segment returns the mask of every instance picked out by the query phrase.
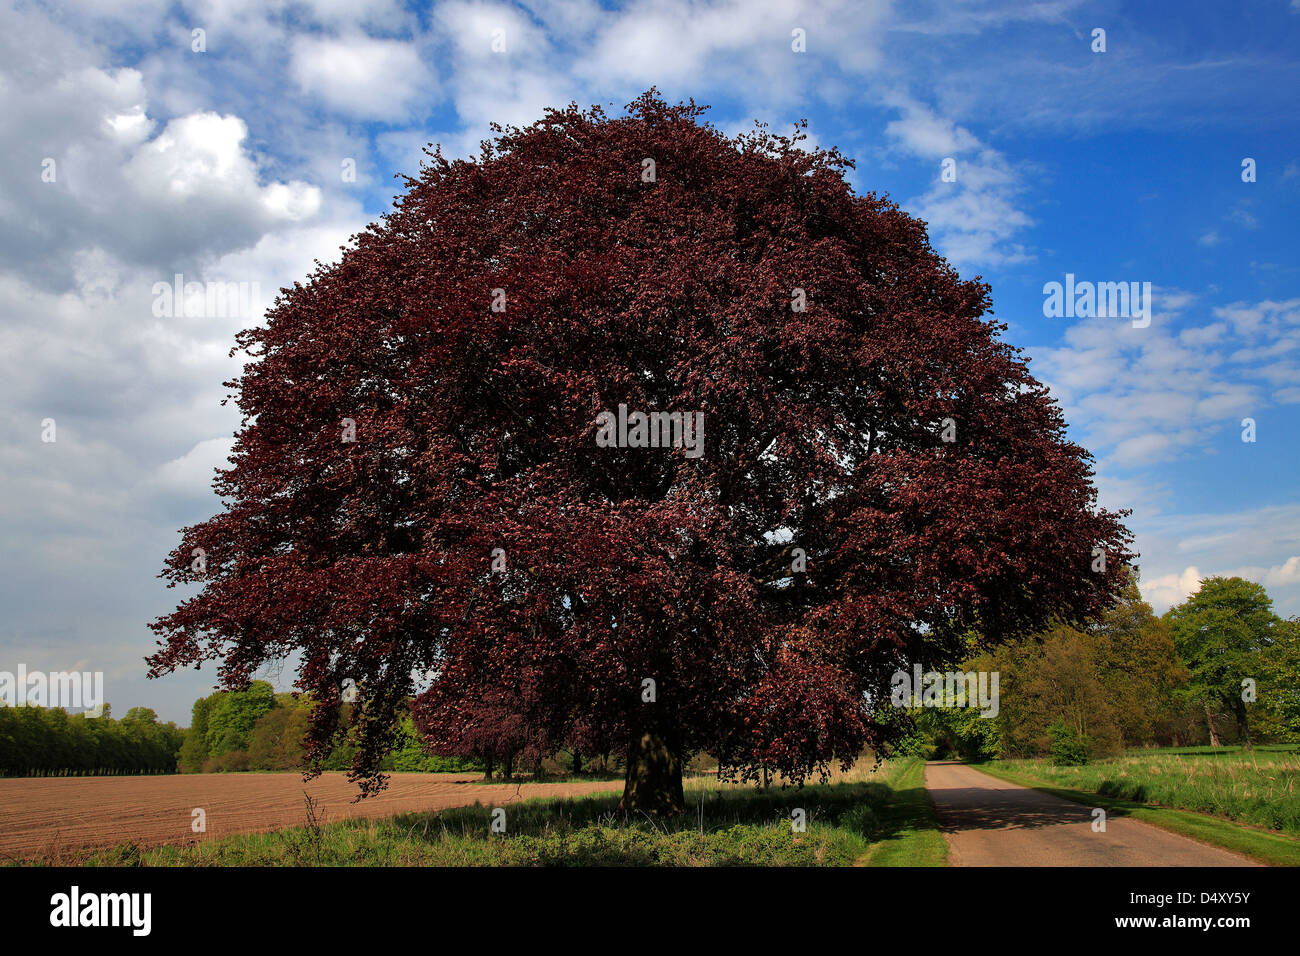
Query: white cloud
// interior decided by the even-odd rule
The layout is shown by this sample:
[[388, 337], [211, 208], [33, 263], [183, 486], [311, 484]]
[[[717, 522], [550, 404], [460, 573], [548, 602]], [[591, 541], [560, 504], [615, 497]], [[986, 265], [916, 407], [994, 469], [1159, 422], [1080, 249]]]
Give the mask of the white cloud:
[[[382, 28], [391, 28], [405, 22], [406, 16], [401, 4], [395, 0], [292, 0], [290, 5], [295, 12], [302, 12], [313, 22], [332, 25], [366, 24]], [[260, 2], [253, 6], [263, 6]]]
[[[175, 595], [154, 579], [182, 526], [207, 517], [220, 508], [211, 490], [212, 465], [221, 464], [239, 419], [221, 384], [238, 372], [242, 358], [228, 356], [236, 330], [256, 323], [257, 315], [162, 319], [152, 314], [153, 284], [181, 271], [187, 280], [256, 282], [266, 305], [276, 289], [310, 273], [314, 257], [328, 262], [367, 219], [358, 200], [279, 171], [273, 158], [253, 148], [246, 120], [230, 110], [198, 109], [159, 121], [146, 69], [103, 67], [98, 52], [34, 13], [0, 9], [0, 149], [7, 186], [0, 203], [0, 383], [0, 426], [9, 437], [0, 476], [0, 603], [7, 611], [0, 656], [58, 670], [82, 658], [111, 675], [110, 698], [118, 707], [147, 702], [178, 718], [212, 675], [186, 675], [144, 687], [142, 657], [153, 645], [145, 623], [174, 605]], [[44, 156], [56, 159], [56, 181], [40, 181]], [[40, 441], [45, 418], [56, 420], [57, 442]], [[330, 158], [335, 184], [339, 160]]]
[[436, 99], [436, 81], [413, 43], [355, 35], [344, 38], [333, 37], [299, 36], [293, 41], [290, 72], [299, 89], [323, 102], [326, 106], [352, 117], [384, 121], [399, 121], [416, 114], [422, 104], [426, 110]]
[[[113, 259], [127, 265], [155, 264], [164, 276], [177, 269], [193, 269], [202, 259], [253, 243], [268, 229], [315, 217], [323, 207], [320, 189], [303, 181], [268, 178], [248, 146], [248, 127], [240, 117], [205, 110], [171, 119], [160, 129], [151, 115], [143, 75], [133, 68], [105, 69], [76, 59], [90, 55], [66, 34], [51, 33], [40, 50], [17, 48], [0, 81], [0, 152], [25, 168], [9, 170], [7, 191], [0, 208], [6, 227], [0, 231], [0, 258], [38, 286], [67, 289], [75, 284], [74, 270], [89, 249], [111, 250]], [[49, 183], [36, 174], [46, 158], [53, 162], [54, 178]]]
[[1157, 578], [1140, 580], [1139, 587], [1144, 597], [1159, 614], [1172, 606], [1180, 603], [1199, 589], [1202, 576], [1197, 567], [1189, 566], [1181, 572], [1163, 575]]
[[1239, 577], [1262, 584], [1274, 602], [1274, 611], [1284, 616], [1293, 616], [1300, 612], [1300, 555], [1293, 555], [1281, 563], [1273, 565], [1225, 565], [1211, 573], [1203, 573], [1195, 566], [1188, 566], [1181, 572], [1165, 574], [1150, 580], [1140, 580], [1140, 588], [1144, 597], [1159, 613], [1180, 603], [1199, 589], [1201, 581], [1210, 576]]
[[158, 485], [171, 491], [194, 495], [196, 489], [204, 489], [210, 485], [214, 475], [214, 468], [228, 468], [227, 458], [233, 445], [233, 437], [215, 437], [199, 442], [182, 456], [165, 463], [156, 470], [156, 481]]
[[[808, 71], [816, 71], [829, 62], [848, 74], [862, 76], [876, 69], [881, 61], [881, 27], [890, 5], [880, 2], [842, 2], [803, 3], [790, 0], [725, 0], [713, 4], [691, 3], [680, 0], [639, 0], [601, 23], [590, 45], [590, 61], [579, 70], [584, 77], [608, 85], [643, 89], [652, 84], [671, 87], [683, 83], [733, 90], [751, 103], [772, 106], [779, 100], [793, 103]], [[804, 30], [806, 53], [792, 51], [792, 30]]]
[[1230, 321], [1238, 335], [1253, 336], [1260, 333], [1275, 333], [1300, 326], [1300, 298], [1281, 301], [1268, 300], [1257, 303], [1236, 302], [1213, 309], [1215, 317]]
[[[1034, 224], [1032, 219], [1017, 206], [1023, 190], [1020, 176], [1012, 163], [999, 152], [984, 145], [971, 132], [908, 96], [890, 93], [885, 100], [902, 114], [884, 129], [900, 152], [926, 160], [934, 169], [934, 180], [926, 193], [904, 204], [909, 210], [928, 223], [931, 239], [948, 260], [959, 266], [984, 267], [1015, 264], [1032, 260], [1033, 256], [1022, 244], [1012, 241], [1017, 234]], [[941, 174], [943, 160], [953, 159], [955, 180], [945, 182]]]
[[1257, 216], [1246, 207], [1250, 204], [1242, 202], [1236, 204], [1227, 215], [1228, 220], [1243, 228], [1250, 230], [1255, 230], [1259, 228], [1259, 221]]
[[1099, 455], [1103, 467], [1132, 467], [1203, 452], [1217, 433], [1226, 428], [1238, 428], [1242, 416], [1253, 416], [1271, 404], [1293, 401], [1290, 389], [1300, 373], [1300, 300], [1239, 302], [1210, 309], [1213, 321], [1176, 328], [1179, 312], [1198, 300], [1188, 292], [1156, 288], [1154, 316], [1148, 328], [1133, 328], [1129, 319], [1080, 319], [1066, 330], [1062, 347], [1033, 348], [1036, 374], [1062, 403], [1067, 418], [1086, 446]]
[[1211, 576], [1238, 576], [1263, 584], [1274, 602], [1276, 612], [1285, 617], [1300, 614], [1300, 521], [1300, 504], [1254, 506], [1245, 498], [1238, 509], [1214, 513], [1179, 512], [1156, 515], [1143, 506], [1132, 522], [1142, 572], [1141, 591], [1159, 613], [1196, 591], [1199, 580]]
[[1268, 569], [1261, 575], [1262, 583], [1269, 587], [1291, 586], [1300, 583], [1300, 555], [1293, 555], [1282, 564]]
[[902, 117], [887, 124], [885, 133], [896, 140], [905, 149], [914, 154], [932, 159], [954, 156], [959, 153], [971, 153], [979, 151], [982, 147], [978, 139], [966, 129], [924, 108], [914, 101], [904, 101], [901, 105]]
[[124, 166], [124, 180], [136, 190], [136, 202], [153, 203], [160, 195], [165, 205], [190, 205], [185, 214], [211, 219], [216, 208], [244, 207], [245, 215], [254, 216], [254, 209], [262, 212], [260, 227], [269, 227], [277, 221], [297, 221], [314, 215], [321, 209], [321, 189], [300, 181], [276, 182], [263, 187], [258, 184], [258, 170], [243, 146], [248, 130], [242, 118], [200, 112], [171, 121], [159, 136], [139, 148]]

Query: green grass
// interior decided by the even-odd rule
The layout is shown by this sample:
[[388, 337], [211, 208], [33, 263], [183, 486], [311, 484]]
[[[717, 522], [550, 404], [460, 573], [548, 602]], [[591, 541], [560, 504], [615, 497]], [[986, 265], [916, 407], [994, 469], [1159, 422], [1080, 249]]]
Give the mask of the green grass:
[[1300, 755], [1285, 752], [1260, 750], [1229, 753], [1176, 753], [1153, 751], [1100, 760], [1082, 767], [1058, 767], [1045, 760], [1017, 760], [1000, 762], [1009, 769], [1064, 788], [1088, 791], [1138, 803], [1188, 810], [1300, 837]]
[[[1214, 747], [1206, 745], [1199, 746], [1151, 748], [1130, 748], [1126, 754], [1131, 757], [1165, 755], [1201, 755], [1226, 756], [1250, 753], [1237, 745]], [[1300, 744], [1266, 744], [1256, 745], [1253, 752], [1259, 754], [1288, 754], [1300, 751]]]
[[[1132, 756], [1078, 768], [1055, 767], [1045, 761], [1023, 760], [1001, 760], [978, 765], [978, 769], [1007, 781], [1036, 789], [1068, 800], [1103, 809], [1112, 816], [1127, 816], [1200, 841], [1234, 851], [1268, 864], [1294, 866], [1300, 865], [1300, 841], [1288, 834], [1242, 824], [1226, 818], [1156, 801], [1148, 790], [1141, 801], [1122, 795], [1134, 786], [1134, 778], [1153, 768], [1134, 767]], [[1226, 784], [1217, 776], [1209, 775], [1199, 778], [1192, 768], [1183, 768], [1189, 776], [1179, 776], [1181, 783], [1161, 792], [1190, 803], [1203, 801], [1204, 795], [1197, 788], [1222, 791]], [[1171, 768], [1161, 765], [1150, 774], [1162, 782], [1171, 775]], [[1238, 766], [1235, 776], [1242, 777], [1247, 771]], [[1169, 755], [1155, 760], [1177, 759], [1178, 755]], [[1198, 761], [1200, 757], [1191, 757], [1186, 763]]]
[[939, 829], [932, 801], [924, 784], [924, 762], [918, 758], [898, 761], [891, 784], [892, 796], [882, 809], [880, 833], [863, 862], [874, 867], [909, 866], [942, 866], [946, 864], [948, 846]]
[[[144, 849], [128, 844], [88, 856], [83, 862], [92, 866], [695, 866], [943, 866], [947, 851], [922, 781], [923, 764], [918, 758], [901, 758], [873, 770], [870, 759], [828, 783], [784, 789], [774, 786], [766, 790], [701, 781], [687, 782], [687, 814], [665, 822], [618, 812], [618, 793], [604, 793], [573, 799], [538, 798], [506, 804], [506, 833], [490, 833], [493, 807], [478, 804], [431, 813], [407, 814], [379, 820], [352, 820], [208, 840], [188, 846]], [[795, 833], [790, 812], [802, 809], [807, 829]]]

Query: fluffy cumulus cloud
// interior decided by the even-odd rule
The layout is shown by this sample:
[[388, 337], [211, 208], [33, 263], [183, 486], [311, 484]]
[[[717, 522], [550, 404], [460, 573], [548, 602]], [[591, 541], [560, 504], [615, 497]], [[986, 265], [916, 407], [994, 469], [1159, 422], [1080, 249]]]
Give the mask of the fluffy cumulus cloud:
[[231, 283], [261, 290], [260, 305], [268, 304], [276, 289], [309, 272], [313, 257], [329, 260], [363, 219], [359, 203], [298, 176], [282, 174], [254, 144], [245, 118], [213, 109], [156, 119], [149, 84], [141, 70], [107, 64], [79, 36], [28, 11], [0, 13], [0, 149], [7, 186], [0, 207], [0, 382], [0, 424], [6, 436], [6, 457], [0, 472], [0, 601], [8, 610], [0, 645], [5, 657], [47, 670], [83, 665], [107, 673], [110, 696], [117, 704], [161, 700], [168, 716], [182, 717], [184, 705], [210, 678], [182, 678], [169, 689], [143, 688], [142, 658], [152, 643], [144, 624], [166, 606], [169, 594], [153, 580], [180, 527], [213, 511], [212, 468], [224, 462], [237, 421], [233, 408], [221, 408], [222, 384], [239, 366], [228, 355], [234, 332], [257, 321], [257, 308], [182, 315], [157, 309], [157, 286], [174, 282]]
[[1181, 572], [1166, 574], [1155, 578], [1141, 580], [1140, 589], [1144, 598], [1160, 612], [1180, 603], [1198, 590], [1203, 577], [1196, 567], [1190, 565]]
[[12, 44], [0, 93], [0, 150], [6, 158], [6, 178], [14, 187], [5, 200], [6, 227], [0, 239], [5, 262], [36, 282], [72, 287], [77, 254], [93, 249], [110, 250], [117, 261], [133, 266], [169, 261], [174, 265], [197, 264], [212, 253], [253, 244], [267, 231], [314, 216], [321, 207], [320, 189], [300, 180], [284, 181], [262, 175], [247, 145], [248, 129], [242, 118], [203, 111], [174, 118], [162, 126], [148, 115], [148, 93], [138, 70], [75, 63], [79, 51], [74, 38], [53, 32], [48, 38], [55, 52]]
[[435, 93], [435, 77], [421, 59], [419, 52], [413, 43], [360, 36], [343, 37], [301, 36], [293, 41], [291, 57], [291, 75], [299, 89], [341, 114], [353, 117], [390, 121], [405, 119], [415, 107]]

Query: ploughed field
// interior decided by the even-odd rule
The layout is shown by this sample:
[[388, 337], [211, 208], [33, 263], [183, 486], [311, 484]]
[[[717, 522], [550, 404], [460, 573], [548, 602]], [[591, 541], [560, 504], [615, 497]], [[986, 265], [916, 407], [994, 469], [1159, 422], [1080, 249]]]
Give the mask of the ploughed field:
[[[0, 778], [0, 861], [41, 859], [50, 863], [73, 863], [88, 852], [132, 841], [142, 848], [166, 844], [184, 844], [241, 833], [262, 832], [307, 823], [306, 794], [313, 798], [317, 823], [329, 823], [352, 817], [380, 817], [483, 803], [501, 806], [535, 796], [566, 797], [622, 789], [623, 781], [477, 784], [480, 774], [391, 773], [386, 791], [358, 802], [352, 802], [358, 791], [342, 772], [326, 773], [308, 783], [297, 773], [246, 773], [100, 777]], [[195, 833], [192, 828], [196, 808], [204, 810], [207, 832]]]

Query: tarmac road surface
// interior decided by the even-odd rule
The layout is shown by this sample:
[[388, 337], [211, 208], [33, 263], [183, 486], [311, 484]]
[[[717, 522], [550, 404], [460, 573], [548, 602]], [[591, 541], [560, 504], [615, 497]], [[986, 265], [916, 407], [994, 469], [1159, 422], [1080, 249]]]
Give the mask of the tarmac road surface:
[[925, 766], [925, 782], [950, 849], [950, 866], [1260, 866], [1246, 857], [1125, 817], [1107, 816], [1105, 832], [1093, 832], [1092, 808], [995, 778], [956, 761], [931, 761]]

